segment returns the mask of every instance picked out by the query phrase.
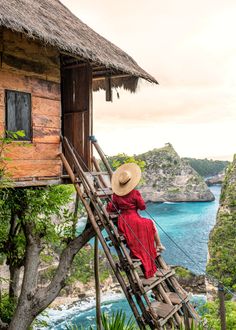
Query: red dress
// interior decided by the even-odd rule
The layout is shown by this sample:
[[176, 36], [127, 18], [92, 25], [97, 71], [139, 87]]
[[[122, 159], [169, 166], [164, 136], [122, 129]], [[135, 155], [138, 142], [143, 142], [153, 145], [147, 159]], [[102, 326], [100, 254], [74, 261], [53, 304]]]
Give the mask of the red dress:
[[133, 190], [125, 196], [119, 196], [113, 193], [112, 201], [107, 206], [108, 212], [113, 212], [119, 210], [120, 214], [118, 220], [118, 227], [119, 231], [126, 239], [128, 247], [130, 250], [131, 257], [140, 259], [143, 265], [144, 269], [144, 276], [147, 278], [153, 277], [157, 270], [155, 263], [155, 259], [157, 256], [156, 250], [154, 244], [154, 236], [156, 229], [152, 220], [146, 218], [142, 218], [137, 211], [138, 209], [142, 210], [147, 209], [139, 191]]

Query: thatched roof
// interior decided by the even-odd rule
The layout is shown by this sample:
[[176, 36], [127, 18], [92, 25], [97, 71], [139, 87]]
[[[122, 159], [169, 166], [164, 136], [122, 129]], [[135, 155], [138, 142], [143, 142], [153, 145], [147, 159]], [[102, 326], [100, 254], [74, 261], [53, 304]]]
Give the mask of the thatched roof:
[[58, 0], [0, 0], [0, 26], [4, 26], [15, 31], [21, 32], [29, 37], [38, 39], [44, 43], [49, 44], [72, 55], [76, 55], [94, 63], [102, 64], [105, 68], [117, 71], [131, 75], [134, 79], [143, 78], [148, 81], [156, 83], [155, 79], [141, 68], [137, 64], [131, 57], [113, 44], [98, 34], [85, 24], [73, 14]]

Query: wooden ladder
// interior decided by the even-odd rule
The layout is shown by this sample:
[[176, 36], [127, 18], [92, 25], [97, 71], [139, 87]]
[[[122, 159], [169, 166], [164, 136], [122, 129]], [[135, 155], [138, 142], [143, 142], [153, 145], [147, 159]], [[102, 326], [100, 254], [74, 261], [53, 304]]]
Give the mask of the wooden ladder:
[[[106, 209], [106, 205], [110, 200], [112, 193], [103, 175], [111, 175], [112, 172], [101, 150], [96, 141], [93, 143], [105, 164], [107, 168], [108, 172], [102, 172], [95, 158], [92, 158], [96, 172], [85, 172], [81, 165], [81, 160], [79, 156], [66, 138], [63, 138], [63, 147], [67, 155], [73, 163], [74, 173], [64, 154], [60, 155], [65, 168], [88, 214], [89, 219], [103, 248], [107, 258], [132, 310], [140, 329], [144, 329], [148, 326], [152, 329], [176, 329], [180, 328], [181, 324], [185, 324], [185, 329], [190, 329], [192, 322], [199, 323], [200, 319], [190, 302], [187, 294], [179, 284], [172, 269], [167, 265], [162, 257], [158, 256], [156, 260], [158, 271], [155, 277], [147, 279], [143, 277], [142, 266], [140, 260], [131, 259], [125, 243], [125, 238], [119, 234], [116, 224], [118, 216], [118, 213], [109, 214]], [[118, 261], [114, 261], [113, 255], [110, 249], [111, 245], [118, 255]], [[107, 236], [104, 238], [104, 230]]]

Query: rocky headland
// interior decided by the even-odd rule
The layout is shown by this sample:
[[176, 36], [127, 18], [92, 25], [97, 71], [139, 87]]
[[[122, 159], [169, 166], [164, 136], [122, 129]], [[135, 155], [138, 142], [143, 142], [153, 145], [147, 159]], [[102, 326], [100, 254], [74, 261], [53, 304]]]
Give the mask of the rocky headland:
[[138, 156], [139, 159], [145, 161], [146, 165], [143, 175], [144, 182], [140, 189], [143, 197], [146, 202], [195, 202], [214, 201], [214, 196], [207, 186], [203, 179], [185, 160], [181, 159], [171, 144], [167, 143], [163, 148], [158, 149], [154, 149]]
[[222, 184], [224, 180], [225, 176], [225, 174], [226, 173], [222, 172], [216, 175], [206, 179], [205, 181], [208, 186], [210, 186], [218, 184]]
[[216, 278], [223, 282], [228, 287], [235, 291], [236, 287], [236, 274], [235, 270], [236, 260], [236, 154], [232, 163], [228, 167], [226, 171], [225, 178], [223, 182], [220, 199], [220, 204], [217, 215], [216, 224], [211, 232], [208, 245], [209, 249], [209, 259], [207, 267], [208, 272]]

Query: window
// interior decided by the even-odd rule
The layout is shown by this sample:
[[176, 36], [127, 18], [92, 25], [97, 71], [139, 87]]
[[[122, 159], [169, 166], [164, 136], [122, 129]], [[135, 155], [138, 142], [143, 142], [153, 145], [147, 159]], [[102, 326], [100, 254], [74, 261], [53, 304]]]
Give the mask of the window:
[[6, 90], [6, 130], [15, 132], [20, 130], [24, 130], [25, 136], [23, 137], [19, 137], [18, 140], [26, 140], [31, 141], [31, 95], [28, 93]]

